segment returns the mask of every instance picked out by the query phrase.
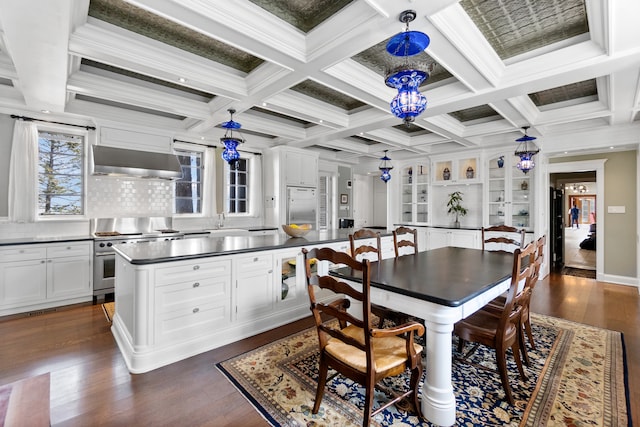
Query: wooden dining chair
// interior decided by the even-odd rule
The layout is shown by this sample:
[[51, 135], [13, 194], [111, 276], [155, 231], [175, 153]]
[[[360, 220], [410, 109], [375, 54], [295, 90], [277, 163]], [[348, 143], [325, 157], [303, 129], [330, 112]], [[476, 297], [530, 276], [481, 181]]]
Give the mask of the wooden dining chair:
[[393, 232], [393, 239], [394, 241], [395, 255], [397, 259], [400, 255], [401, 257], [401, 252], [407, 253], [407, 251], [402, 248], [410, 248], [408, 253], [414, 254], [418, 253], [418, 247], [417, 230], [402, 226], [398, 226]]
[[[382, 260], [381, 240], [381, 234], [368, 229], [360, 229], [349, 235], [351, 256], [358, 261], [366, 259], [373, 261], [378, 261]], [[405, 323], [408, 318], [407, 315], [377, 304], [372, 304], [372, 310], [378, 319], [377, 327], [382, 327], [383, 323], [388, 320], [396, 324]]]
[[[377, 261], [382, 260], [381, 241], [380, 233], [367, 229], [361, 229], [349, 234], [351, 256], [357, 260], [361, 260], [365, 258], [370, 260]], [[371, 242], [373, 240], [373, 245]]]
[[[308, 251], [304, 248], [306, 280], [311, 309], [318, 335], [320, 349], [318, 382], [314, 406], [312, 412], [317, 415], [323, 397], [328, 371], [331, 368], [365, 387], [365, 398], [363, 418], [363, 426], [369, 426], [373, 416], [389, 406], [405, 398], [411, 403], [417, 415], [422, 416], [418, 397], [422, 368], [421, 358], [422, 346], [414, 342], [414, 337], [424, 335], [424, 328], [420, 323], [412, 322], [386, 329], [370, 327], [372, 316], [370, 294], [370, 261], [365, 259], [361, 263], [345, 253], [335, 251], [330, 248], [318, 248]], [[340, 264], [362, 273], [362, 289], [358, 290], [347, 283], [329, 275], [320, 276], [312, 272], [311, 263], [313, 259]], [[399, 392], [388, 389], [379, 382], [385, 378], [398, 376], [404, 373], [407, 368], [411, 372], [408, 391]], [[338, 297], [330, 302], [317, 301], [315, 294], [317, 288], [333, 292]], [[374, 410], [374, 392], [376, 388], [385, 392], [386, 396], [391, 396], [390, 400]], [[357, 317], [346, 311], [352, 300], [361, 302], [362, 310]]]
[[[532, 243], [522, 250], [517, 248], [513, 255], [513, 262], [511, 282], [504, 306], [498, 314], [488, 311], [480, 310], [454, 324], [454, 334], [458, 336], [458, 350], [461, 354], [466, 342], [478, 343], [495, 349], [497, 366], [500, 377], [508, 401], [512, 406], [514, 402], [509, 381], [506, 362], [506, 351], [511, 348], [520, 375], [523, 380], [527, 380], [520, 355], [520, 318], [522, 310], [522, 304], [528, 292], [532, 274], [534, 269], [532, 265], [528, 265], [528, 258], [535, 253], [536, 245]], [[469, 354], [465, 354], [462, 359], [468, 358]], [[518, 285], [522, 283], [522, 288]]]
[[515, 249], [524, 247], [525, 235], [525, 231], [526, 230], [504, 225], [497, 225], [499, 226], [483, 227], [482, 230], [482, 248], [483, 250], [513, 253]]
[[[530, 256], [529, 263], [534, 266], [530, 281], [528, 294], [523, 296], [522, 309], [519, 332], [521, 335], [520, 344], [525, 363], [529, 365], [530, 363], [527, 352], [525, 347], [524, 334], [526, 334], [532, 349], [536, 349], [535, 343], [530, 321], [530, 301], [535, 287], [539, 279], [539, 275], [544, 256], [544, 247], [546, 243], [546, 235], [542, 235], [535, 243], [536, 251]], [[496, 313], [502, 311], [506, 300], [506, 296], [502, 295], [489, 302], [483, 309]]]

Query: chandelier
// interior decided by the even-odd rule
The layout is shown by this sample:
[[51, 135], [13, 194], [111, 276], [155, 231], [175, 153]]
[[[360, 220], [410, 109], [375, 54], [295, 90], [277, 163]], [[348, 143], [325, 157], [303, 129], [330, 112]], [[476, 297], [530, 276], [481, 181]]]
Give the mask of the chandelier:
[[223, 143], [225, 147], [222, 153], [222, 159], [226, 161], [232, 168], [236, 167], [241, 154], [236, 150], [238, 145], [245, 142], [243, 138], [233, 137], [233, 131], [241, 129], [241, 124], [237, 122], [233, 121], [233, 114], [237, 111], [234, 109], [229, 109], [227, 110], [230, 114], [230, 120], [221, 124], [222, 128], [226, 129], [224, 137], [220, 138], [221, 143]]
[[393, 169], [393, 165], [391, 164], [391, 160], [387, 155], [387, 151], [389, 150], [384, 150], [384, 156], [380, 159], [381, 161], [379, 168], [381, 172], [381, 174], [380, 179], [386, 183], [387, 182], [391, 179], [390, 170]]
[[416, 18], [416, 12], [412, 10], [407, 10], [400, 13], [399, 20], [407, 25], [405, 31], [394, 35], [386, 45], [387, 52], [393, 56], [405, 58], [403, 65], [396, 67], [388, 72], [385, 81], [387, 86], [395, 88], [398, 92], [390, 103], [391, 112], [397, 117], [402, 119], [407, 124], [413, 122], [417, 116], [425, 110], [427, 103], [426, 97], [419, 92], [419, 87], [429, 76], [428, 71], [420, 70], [417, 66], [409, 64], [408, 57], [416, 55], [425, 50], [430, 42], [430, 38], [424, 33], [417, 31], [409, 31], [409, 23]]
[[534, 168], [535, 164], [532, 157], [540, 151], [533, 141], [537, 139], [536, 137], [528, 136], [527, 133], [529, 126], [523, 126], [522, 128], [525, 134], [523, 137], [516, 139], [519, 144], [514, 154], [520, 158], [520, 160], [516, 167], [526, 174], [530, 170]]

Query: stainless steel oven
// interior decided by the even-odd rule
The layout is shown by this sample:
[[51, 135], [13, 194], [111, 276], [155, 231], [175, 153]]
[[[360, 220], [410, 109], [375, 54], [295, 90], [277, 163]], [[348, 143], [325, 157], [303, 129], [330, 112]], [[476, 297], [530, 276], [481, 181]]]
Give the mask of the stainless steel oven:
[[113, 243], [110, 241], [96, 241], [94, 247], [94, 264], [93, 291], [93, 297], [114, 292], [115, 272], [115, 253], [111, 247]]

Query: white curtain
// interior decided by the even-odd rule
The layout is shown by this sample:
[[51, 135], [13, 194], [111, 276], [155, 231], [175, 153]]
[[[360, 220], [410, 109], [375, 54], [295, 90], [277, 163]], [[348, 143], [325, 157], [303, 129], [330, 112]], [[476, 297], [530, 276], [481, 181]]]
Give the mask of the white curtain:
[[263, 195], [262, 155], [253, 155], [249, 164], [250, 168], [249, 197], [249, 208], [252, 216], [261, 217], [263, 204], [262, 203]]
[[16, 120], [14, 127], [10, 165], [8, 199], [9, 220], [13, 222], [35, 222], [36, 200], [38, 153], [38, 134], [36, 124], [30, 121]]

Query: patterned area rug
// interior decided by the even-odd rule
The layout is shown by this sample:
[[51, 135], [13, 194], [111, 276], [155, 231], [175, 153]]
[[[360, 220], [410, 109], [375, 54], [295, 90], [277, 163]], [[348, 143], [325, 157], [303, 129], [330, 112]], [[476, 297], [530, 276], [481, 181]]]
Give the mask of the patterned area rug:
[[[537, 350], [531, 350], [528, 346], [531, 366], [527, 368], [528, 381], [520, 380], [512, 356], [508, 354], [510, 379], [516, 404], [512, 407], [504, 400], [504, 393], [497, 373], [490, 370], [495, 368], [495, 355], [492, 350], [480, 346], [467, 363], [455, 359], [453, 365], [453, 379], [457, 405], [457, 426], [484, 425], [529, 426], [630, 426], [625, 357], [622, 335], [618, 332], [596, 328], [551, 317], [533, 314], [532, 318]], [[328, 381], [320, 412], [314, 416], [311, 412], [316, 390], [318, 346], [316, 333], [313, 327], [216, 365], [272, 426], [358, 426], [362, 424], [363, 388], [338, 374]], [[393, 405], [375, 417], [375, 426], [429, 426], [433, 425]], [[382, 393], [375, 398], [374, 408], [379, 407], [386, 397]]]
[[566, 275], [585, 278], [596, 279], [596, 271], [594, 270], [576, 268], [568, 267], [564, 267], [561, 272], [562, 275]]
[[102, 304], [102, 307], [105, 315], [109, 323], [112, 323], [114, 314], [115, 314], [115, 302], [107, 302]]

